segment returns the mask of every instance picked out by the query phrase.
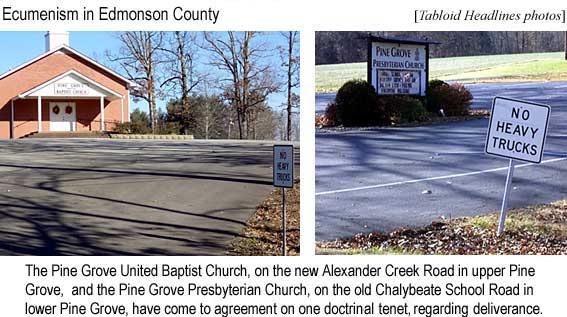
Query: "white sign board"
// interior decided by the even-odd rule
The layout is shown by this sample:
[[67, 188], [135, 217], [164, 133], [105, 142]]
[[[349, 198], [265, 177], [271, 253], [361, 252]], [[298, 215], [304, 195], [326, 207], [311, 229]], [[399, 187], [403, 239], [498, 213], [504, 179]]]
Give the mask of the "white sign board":
[[294, 160], [293, 145], [274, 145], [273, 150], [273, 186], [278, 187], [292, 188], [294, 180], [293, 173], [294, 164]]
[[499, 97], [495, 97], [493, 103], [492, 112], [488, 131], [485, 150], [487, 154], [535, 163], [540, 163], [542, 159], [550, 111], [550, 107], [545, 105]]
[[427, 61], [427, 56], [426, 45], [393, 43], [389, 42], [372, 42], [371, 49], [371, 68], [370, 73], [372, 86], [374, 86], [379, 95], [387, 95], [404, 94], [425, 96]]
[[67, 75], [42, 87], [29, 96], [58, 97], [95, 97], [106, 96], [108, 92], [95, 85], [91, 85], [85, 80], [74, 74], [67, 74]]
[[57, 82], [53, 84], [54, 90], [54, 96], [88, 96], [90, 93], [90, 89], [89, 85], [85, 83], [70, 82], [64, 83], [66, 82]]
[[377, 73], [378, 83], [377, 90], [379, 94], [403, 94], [420, 95], [420, 72], [416, 71], [408, 71], [386, 70], [378, 70]]

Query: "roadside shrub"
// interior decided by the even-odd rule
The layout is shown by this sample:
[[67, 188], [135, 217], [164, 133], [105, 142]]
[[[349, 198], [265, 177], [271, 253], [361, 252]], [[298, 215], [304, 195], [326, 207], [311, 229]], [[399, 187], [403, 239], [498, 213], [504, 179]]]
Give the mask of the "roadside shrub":
[[352, 80], [345, 83], [339, 90], [335, 98], [336, 110], [336, 122], [345, 126], [362, 126], [381, 125], [388, 123], [386, 114], [381, 103], [378, 102], [378, 96], [372, 86], [363, 80]]
[[445, 101], [448, 97], [444, 94], [447, 90], [440, 87], [448, 87], [449, 85], [445, 82], [441, 80], [431, 80], [428, 84], [427, 90], [426, 101], [426, 108], [428, 112], [438, 113]]
[[421, 101], [417, 99], [409, 97], [405, 97], [406, 100], [401, 104], [400, 115], [401, 113], [400, 120], [401, 123], [420, 122], [427, 121], [428, 117], [427, 112]]
[[113, 129], [114, 134], [115, 133], [124, 134], [147, 134], [151, 133], [151, 129], [145, 124], [142, 122], [126, 122], [122, 123], [116, 123]]
[[430, 80], [428, 84], [428, 89], [433, 89], [439, 87], [439, 86], [448, 85], [445, 81], [437, 79], [432, 79], [434, 80]]
[[336, 124], [337, 120], [337, 107], [335, 102], [332, 102], [328, 104], [325, 111], [325, 117], [327, 126], [333, 126]]
[[456, 83], [448, 86], [444, 86], [438, 87], [442, 95], [446, 96], [447, 99], [443, 101], [442, 108], [446, 116], [461, 116], [468, 115], [471, 102], [473, 98], [469, 90], [462, 85]]
[[395, 124], [399, 123], [420, 122], [426, 121], [428, 119], [427, 112], [425, 108], [420, 100], [409, 96], [382, 96], [378, 98], [386, 110], [390, 123]]
[[[461, 84], [455, 83], [450, 85], [441, 81], [436, 81], [431, 81], [428, 89], [427, 98], [427, 111], [438, 113], [442, 108], [446, 116], [459, 116], [468, 115], [471, 102], [473, 97], [469, 90]], [[436, 82], [432, 86], [432, 82]]]

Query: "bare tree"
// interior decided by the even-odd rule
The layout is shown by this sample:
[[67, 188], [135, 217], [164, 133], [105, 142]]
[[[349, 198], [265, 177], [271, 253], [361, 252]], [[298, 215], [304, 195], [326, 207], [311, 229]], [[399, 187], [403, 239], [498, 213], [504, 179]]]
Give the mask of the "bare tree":
[[198, 121], [195, 126], [196, 130], [200, 131], [202, 136], [206, 139], [217, 138], [223, 134], [223, 121], [224, 119], [223, 114], [224, 106], [221, 99], [217, 96], [211, 95], [209, 93], [209, 88], [210, 82], [207, 80], [203, 80], [203, 85], [202, 94], [200, 97], [201, 102], [196, 102], [198, 117]]
[[286, 40], [287, 46], [280, 49], [283, 62], [282, 64], [286, 69], [287, 100], [286, 106], [287, 114], [286, 136], [286, 140], [291, 140], [292, 128], [292, 107], [295, 105], [299, 105], [299, 95], [295, 94], [292, 89], [299, 85], [299, 54], [295, 51], [299, 40], [299, 33], [296, 31], [290, 31], [282, 34]]
[[233, 105], [236, 112], [239, 135], [240, 139], [253, 137], [253, 122], [256, 117], [253, 113], [258, 110], [258, 106], [267, 100], [268, 95], [278, 90], [278, 85], [270, 65], [263, 62], [268, 53], [264, 42], [254, 41], [258, 36], [258, 32], [228, 32], [224, 35], [217, 33], [205, 32], [204, 37], [207, 44], [206, 49], [212, 53], [210, 63], [227, 73], [228, 77], [223, 81], [227, 83], [223, 88], [225, 98]]
[[169, 66], [167, 70], [168, 77], [161, 83], [160, 88], [164, 88], [169, 87], [173, 92], [176, 97], [180, 96], [181, 106], [181, 115], [182, 119], [181, 124], [185, 134], [192, 123], [191, 112], [189, 101], [189, 97], [192, 91], [200, 82], [199, 78], [196, 76], [194, 64], [197, 45], [197, 33], [176, 31], [169, 38], [169, 45], [160, 48], [165, 54], [165, 60]]
[[128, 78], [137, 84], [131, 88], [131, 93], [134, 98], [139, 98], [148, 102], [151, 129], [154, 133], [157, 121], [156, 100], [156, 80], [157, 69], [161, 61], [158, 57], [158, 50], [163, 44], [163, 32], [153, 32], [142, 31], [138, 32], [122, 32], [117, 35], [121, 45], [117, 53], [106, 52], [107, 57], [111, 62], [118, 63]]
[[224, 129], [226, 132], [226, 138], [229, 139], [233, 139], [233, 131], [236, 119], [235, 116], [236, 112], [235, 108], [233, 104], [229, 104], [224, 106], [223, 113], [223, 123]]
[[251, 131], [252, 135], [250, 136], [255, 140], [272, 140], [276, 137], [277, 115], [273, 110], [264, 103], [262, 103], [257, 106], [257, 110], [249, 114], [253, 117]]

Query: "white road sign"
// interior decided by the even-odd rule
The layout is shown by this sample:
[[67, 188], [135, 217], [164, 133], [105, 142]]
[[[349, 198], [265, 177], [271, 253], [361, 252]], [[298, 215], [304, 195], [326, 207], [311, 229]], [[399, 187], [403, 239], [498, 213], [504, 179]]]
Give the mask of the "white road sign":
[[273, 186], [278, 187], [292, 188], [294, 179], [293, 174], [294, 160], [293, 149], [293, 145], [274, 145], [273, 152]]
[[543, 155], [545, 139], [547, 131], [550, 107], [545, 105], [499, 97], [495, 97], [493, 103], [492, 112], [487, 137], [485, 150], [487, 154], [535, 163], [540, 163]]

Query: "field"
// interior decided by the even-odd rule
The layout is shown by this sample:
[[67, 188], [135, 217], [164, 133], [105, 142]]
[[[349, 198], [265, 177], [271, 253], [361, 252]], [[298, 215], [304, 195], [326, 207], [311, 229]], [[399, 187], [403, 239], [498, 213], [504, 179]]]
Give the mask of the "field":
[[[567, 80], [567, 61], [564, 61], [564, 52], [555, 52], [553, 53], [539, 53], [456, 57], [448, 58], [435, 58], [430, 60], [430, 79], [439, 79], [448, 81], [471, 82], [536, 81]], [[343, 83], [351, 79], [366, 79], [366, 63], [349, 63], [348, 64], [320, 65], [316, 66], [316, 92], [336, 92]]]

